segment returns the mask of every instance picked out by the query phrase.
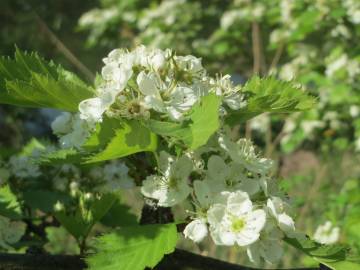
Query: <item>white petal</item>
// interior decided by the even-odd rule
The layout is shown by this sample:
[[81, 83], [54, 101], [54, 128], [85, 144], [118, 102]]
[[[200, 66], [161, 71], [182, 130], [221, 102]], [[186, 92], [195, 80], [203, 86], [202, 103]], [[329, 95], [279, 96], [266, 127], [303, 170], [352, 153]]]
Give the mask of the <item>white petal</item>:
[[221, 157], [214, 155], [209, 158], [207, 166], [208, 170], [208, 175], [216, 181], [225, 181], [226, 179], [229, 175], [229, 167], [225, 164], [224, 160]]
[[222, 221], [226, 212], [226, 208], [225, 205], [220, 204], [216, 204], [212, 206], [211, 206], [209, 210], [207, 212], [208, 221], [210, 225], [217, 228]]
[[159, 91], [157, 85], [157, 80], [156, 75], [155, 75], [151, 73], [147, 74], [143, 71], [139, 73], [139, 74], [137, 77], [137, 83], [139, 87], [139, 90], [145, 95], [150, 95], [154, 96], [159, 97]]
[[186, 180], [185, 179], [177, 181], [179, 182], [176, 188], [167, 188], [166, 191], [159, 199], [158, 205], [160, 206], [167, 207], [171, 207], [182, 202], [183, 201], [187, 198], [191, 191], [191, 189], [188, 185]]
[[183, 155], [174, 163], [171, 169], [172, 169], [172, 174], [174, 177], [183, 179], [184, 178], [188, 178], [193, 169], [193, 164], [189, 157]]
[[188, 238], [197, 243], [200, 242], [207, 236], [208, 232], [207, 226], [205, 222], [203, 220], [199, 219], [195, 219], [186, 226], [183, 232], [185, 236], [185, 238]]
[[295, 229], [295, 224], [292, 218], [286, 214], [284, 213], [283, 213], [278, 216], [279, 228], [289, 237], [294, 237]]
[[210, 187], [208, 185], [206, 181], [195, 180], [193, 183], [195, 195], [197, 199], [202, 207], [207, 208], [210, 204], [212, 200], [211, 195]]
[[144, 99], [144, 103], [145, 107], [150, 108], [158, 112], [162, 112], [162, 113], [166, 112], [166, 110], [163, 102], [160, 98], [153, 96], [146, 96]]
[[62, 114], [57, 117], [56, 118], [51, 124], [51, 127], [54, 133], [57, 134], [65, 134], [70, 132], [71, 131], [72, 123], [72, 114], [67, 112], [63, 112]]
[[251, 211], [252, 209], [252, 203], [250, 199], [249, 200], [249, 195], [245, 192], [241, 191], [237, 191], [232, 193], [231, 193], [228, 199], [227, 204], [227, 208], [229, 212], [236, 216], [240, 216], [245, 214]]
[[240, 246], [247, 246], [254, 243], [255, 242], [259, 239], [260, 235], [261, 234], [257, 233], [248, 231], [243, 230], [245, 231], [242, 231], [236, 235], [236, 243]]
[[244, 230], [248, 231], [259, 232], [264, 228], [266, 221], [266, 215], [265, 211], [261, 209], [256, 209], [258, 210], [253, 211], [247, 215], [246, 220], [246, 225]]
[[145, 197], [147, 197], [160, 200], [160, 197], [164, 196], [165, 191], [166, 190], [159, 185], [159, 184], [161, 180], [157, 175], [150, 175], [152, 176], [148, 176], [142, 183], [141, 192]]
[[281, 245], [280, 241], [279, 241], [263, 240], [265, 241], [261, 241], [261, 249], [260, 247], [261, 256], [269, 263], [274, 264], [278, 262], [281, 258], [283, 254], [283, 249]]
[[259, 241], [255, 242], [247, 247], [247, 254], [249, 258], [250, 261], [256, 265], [259, 265], [260, 263], [260, 248]]

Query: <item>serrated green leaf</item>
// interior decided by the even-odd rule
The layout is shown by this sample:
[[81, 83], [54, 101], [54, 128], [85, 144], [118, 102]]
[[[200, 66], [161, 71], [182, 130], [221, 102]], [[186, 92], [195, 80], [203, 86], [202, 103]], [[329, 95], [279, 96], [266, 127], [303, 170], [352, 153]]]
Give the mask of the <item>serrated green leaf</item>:
[[14, 59], [3, 57], [0, 58], [0, 103], [27, 107], [54, 108], [66, 111], [76, 112], [80, 101], [94, 96], [94, 90], [83, 82], [75, 75], [52, 62], [47, 62], [35, 53], [26, 54], [17, 49], [16, 50]]
[[193, 110], [189, 114], [190, 121], [187, 121], [182, 124], [153, 120], [149, 120], [147, 123], [150, 129], [158, 135], [170, 137], [183, 142], [192, 149], [195, 149], [207, 143], [210, 136], [214, 134], [219, 127], [219, 109], [221, 102], [221, 98], [212, 94], [202, 98], [200, 102], [194, 106]]
[[300, 250], [320, 263], [325, 265], [334, 270], [345, 270], [360, 269], [360, 258], [351, 254], [349, 249], [347, 246], [339, 244], [333, 245], [324, 245], [317, 243], [312, 240], [308, 238], [299, 239], [293, 238], [285, 238], [285, 242], [296, 248]]
[[214, 134], [219, 128], [219, 108], [221, 104], [221, 98], [215, 95], [209, 95], [202, 98], [201, 102], [195, 106], [191, 114], [191, 118], [192, 122], [190, 125], [190, 127], [192, 138], [190, 146], [191, 149], [195, 149], [205, 144], [209, 140], [210, 136]]
[[138, 121], [133, 120], [129, 121], [125, 121], [120, 123], [120, 127], [114, 129], [114, 135], [109, 137], [110, 141], [103, 150], [97, 153], [86, 159], [85, 163], [90, 163], [103, 161], [115, 159], [130, 155], [135, 153], [147, 151], [155, 151], [157, 147], [157, 136], [148, 129], [141, 123]]
[[85, 239], [94, 225], [103, 218], [103, 216], [107, 213], [114, 203], [117, 198], [115, 194], [107, 193], [109, 194], [104, 194], [99, 197], [96, 197], [89, 201], [84, 198], [82, 195], [79, 200], [79, 204], [76, 208], [75, 212], [70, 213], [65, 211], [66, 209], [54, 213], [54, 215], [61, 225], [65, 227], [67, 231], [71, 234], [77, 239]]
[[58, 202], [62, 203], [63, 204], [67, 204], [71, 199], [69, 195], [68, 194], [55, 191], [41, 190], [28, 190], [22, 193], [23, 197], [22, 197], [26, 204], [32, 208], [33, 209], [38, 209], [42, 211], [47, 213], [51, 213], [54, 212], [54, 205]]
[[7, 185], [0, 188], [0, 215], [3, 216], [7, 217], [11, 219], [20, 219], [21, 217], [21, 210], [20, 205], [15, 195], [11, 192], [10, 188]]
[[82, 151], [74, 149], [63, 149], [44, 154], [41, 158], [39, 162], [43, 164], [56, 164], [73, 163], [82, 164], [98, 162], [119, 158], [140, 152], [153, 151], [157, 149], [157, 136], [140, 122], [135, 120], [122, 120], [105, 118], [103, 122], [98, 125], [96, 130], [84, 145]]
[[153, 268], [159, 263], [165, 254], [173, 253], [178, 239], [176, 225], [174, 224], [157, 224], [155, 225], [133, 226], [119, 229], [118, 231], [102, 236], [97, 239], [96, 246], [97, 253], [86, 259], [89, 269], [94, 270], [116, 270], [120, 269], [125, 270], [142, 270], [148, 267]]
[[274, 77], [261, 78], [254, 76], [243, 86], [243, 94], [247, 95], [248, 97], [246, 106], [236, 111], [232, 111], [226, 119], [227, 124], [233, 125], [243, 121], [245, 121], [260, 114], [265, 112], [276, 113], [288, 113], [307, 110], [312, 108], [315, 103], [315, 99], [294, 85], [293, 83], [279, 80]]
[[114, 203], [110, 209], [104, 216], [101, 220], [101, 223], [107, 226], [112, 227], [120, 227], [138, 225], [137, 216], [130, 212], [131, 208], [122, 202], [120, 196], [118, 196], [116, 201]]

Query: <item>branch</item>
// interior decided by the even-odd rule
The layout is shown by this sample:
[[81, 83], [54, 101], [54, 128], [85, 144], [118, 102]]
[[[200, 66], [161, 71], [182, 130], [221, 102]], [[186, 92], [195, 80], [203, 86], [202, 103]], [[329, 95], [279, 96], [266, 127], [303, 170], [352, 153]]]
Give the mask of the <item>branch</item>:
[[65, 57], [68, 61], [69, 61], [81, 72], [92, 82], [94, 80], [95, 76], [64, 44], [54, 33], [47, 25], [38, 15], [34, 10], [34, 16], [37, 23], [42, 31], [49, 39], [54, 45]]
[[60, 255], [36, 254], [0, 254], [0, 270], [63, 270], [81, 270], [86, 268], [86, 264], [81, 258], [80, 256]]
[[[0, 254], [0, 270], [51, 270], [81, 270], [86, 269], [86, 264], [80, 256], [72, 255], [59, 255], [37, 254]], [[199, 255], [180, 249], [176, 249], [174, 253], [166, 256], [155, 269], [158, 270], [166, 270], [170, 269], [174, 270], [187, 269], [191, 268], [193, 270], [261, 270], [258, 268], [253, 268], [229, 263], [216, 259]], [[290, 270], [325, 270], [330, 268], [324, 268], [324, 266], [320, 266], [320, 268], [305, 268], [287, 269]]]

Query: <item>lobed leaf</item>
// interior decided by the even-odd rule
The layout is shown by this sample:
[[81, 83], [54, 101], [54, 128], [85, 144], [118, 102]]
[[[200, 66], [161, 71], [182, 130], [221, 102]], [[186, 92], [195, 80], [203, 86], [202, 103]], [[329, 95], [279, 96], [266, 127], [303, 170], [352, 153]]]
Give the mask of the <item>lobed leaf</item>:
[[155, 120], [149, 120], [147, 123], [149, 128], [155, 133], [162, 136], [172, 137], [177, 140], [179, 140], [186, 144], [191, 149], [195, 149], [207, 143], [209, 139], [219, 128], [219, 108], [221, 104], [221, 98], [212, 94], [203, 97], [199, 103], [195, 105], [189, 115], [190, 120], [181, 124], [177, 123], [159, 121]]
[[123, 157], [140, 152], [149, 151], [155, 151], [157, 147], [157, 136], [140, 122], [135, 120], [124, 120], [105, 118], [103, 122], [98, 125], [96, 130], [90, 137], [83, 147], [83, 150], [69, 149], [61, 149], [54, 152], [47, 153], [41, 157], [40, 163], [47, 164], [82, 163], [82, 164], [99, 162]]
[[26, 107], [45, 108], [53, 108], [66, 111], [76, 112], [80, 101], [94, 96], [94, 89], [86, 84], [74, 74], [51, 62], [47, 62], [36, 53], [32, 53], [28, 54], [16, 49], [15, 56], [13, 59], [6, 57], [0, 57], [0, 103]]
[[291, 82], [282, 81], [273, 77], [260, 78], [254, 75], [243, 87], [243, 93], [248, 97], [246, 106], [236, 111], [232, 111], [227, 118], [226, 122], [231, 125], [247, 120], [265, 112], [276, 113], [289, 113], [311, 109], [315, 103], [315, 98], [309, 95], [297, 87]]

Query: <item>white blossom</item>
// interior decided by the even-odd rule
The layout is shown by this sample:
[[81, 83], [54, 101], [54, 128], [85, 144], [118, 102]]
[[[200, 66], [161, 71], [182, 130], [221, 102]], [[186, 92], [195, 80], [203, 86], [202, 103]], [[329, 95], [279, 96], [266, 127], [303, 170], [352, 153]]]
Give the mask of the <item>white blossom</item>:
[[260, 235], [260, 239], [247, 247], [247, 253], [250, 261], [258, 265], [259, 265], [262, 257], [266, 262], [272, 264], [277, 263], [281, 258], [283, 254], [283, 250], [282, 243], [283, 235], [273, 222], [267, 220], [266, 224]]
[[160, 154], [160, 163], [159, 165], [160, 175], [152, 175], [147, 177], [142, 184], [141, 191], [144, 196], [158, 200], [158, 206], [170, 207], [175, 205], [186, 199], [186, 197], [190, 194], [191, 190], [188, 184], [188, 178], [193, 168], [191, 160], [186, 155], [176, 159], [163, 151]]
[[290, 205], [284, 201], [279, 197], [273, 196], [267, 200], [267, 208], [270, 214], [276, 221], [279, 228], [289, 237], [295, 237], [295, 225], [294, 221], [286, 212], [290, 210]]
[[326, 244], [328, 245], [336, 243], [339, 239], [340, 233], [340, 228], [338, 227], [333, 226], [333, 224], [329, 221], [327, 221], [323, 224], [318, 226], [314, 234], [314, 240], [322, 244]]
[[241, 191], [237, 191], [232, 193], [228, 192], [221, 192], [221, 197], [222, 203], [217, 203], [211, 206], [207, 213], [208, 221], [210, 225], [210, 234], [216, 245], [232, 245], [236, 244], [240, 246], [247, 246], [253, 243], [259, 239], [260, 233], [264, 226], [266, 221], [266, 214], [264, 210], [260, 209], [254, 209], [251, 201], [246, 193]]
[[41, 174], [39, 166], [32, 161], [29, 157], [25, 156], [12, 156], [9, 161], [10, 169], [11, 174], [15, 175], [15, 176], [20, 178], [35, 177], [39, 177]]
[[206, 223], [205, 220], [201, 219], [195, 219], [186, 226], [183, 232], [185, 237], [190, 239], [196, 243], [201, 242], [208, 234], [208, 228]]

